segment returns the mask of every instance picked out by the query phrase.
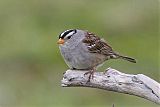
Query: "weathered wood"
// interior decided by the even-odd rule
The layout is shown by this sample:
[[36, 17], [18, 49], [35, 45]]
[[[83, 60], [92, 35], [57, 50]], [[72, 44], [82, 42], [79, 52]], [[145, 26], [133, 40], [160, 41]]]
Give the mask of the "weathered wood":
[[82, 87], [86, 87], [97, 88], [106, 90], [111, 91], [133, 95], [149, 100], [158, 104], [160, 104], [160, 84], [154, 80], [142, 74], [132, 75], [134, 74], [126, 74], [114, 69], [110, 68], [105, 71], [107, 72], [95, 72], [94, 74], [94, 78], [89, 81], [91, 82], [87, 82], [88, 78], [88, 75], [84, 75], [85, 71], [86, 72], [88, 71], [76, 70], [68, 70], [64, 73], [63, 78], [62, 82], [61, 80], [61, 85], [64, 87], [78, 87], [76, 86]]

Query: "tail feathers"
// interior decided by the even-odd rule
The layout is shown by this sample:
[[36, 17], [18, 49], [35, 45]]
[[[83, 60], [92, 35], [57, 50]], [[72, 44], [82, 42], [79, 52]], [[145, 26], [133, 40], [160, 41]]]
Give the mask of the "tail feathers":
[[121, 58], [130, 62], [135, 63], [136, 63], [136, 60], [127, 56], [119, 56], [119, 58]]

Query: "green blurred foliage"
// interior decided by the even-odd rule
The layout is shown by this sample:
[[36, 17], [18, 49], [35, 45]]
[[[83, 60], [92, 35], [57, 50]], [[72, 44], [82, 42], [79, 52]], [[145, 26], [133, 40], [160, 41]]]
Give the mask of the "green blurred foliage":
[[155, 80], [159, 81], [159, 65], [158, 44], [159, 40], [158, 35], [158, 0], [83, 0], [1, 0], [0, 3], [0, 106], [3, 107], [67, 107], [110, 107], [114, 103], [116, 107], [158, 107], [157, 105], [143, 99], [132, 96], [111, 92], [96, 89], [84, 88], [63, 88], [60, 86], [63, 72], [68, 69], [61, 56], [58, 48], [57, 41], [59, 33], [67, 29], [76, 28], [89, 30], [106, 39], [110, 45], [112, 45], [114, 49], [123, 54], [136, 58], [138, 62], [134, 64], [119, 60], [108, 60], [98, 71], [104, 71], [107, 67], [111, 67], [127, 73], [135, 74], [140, 73], [147, 75]]

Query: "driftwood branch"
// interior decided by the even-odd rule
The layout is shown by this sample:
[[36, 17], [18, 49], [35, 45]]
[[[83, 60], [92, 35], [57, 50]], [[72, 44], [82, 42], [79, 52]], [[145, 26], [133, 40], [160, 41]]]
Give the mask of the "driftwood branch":
[[63, 78], [62, 82], [61, 80], [61, 85], [64, 87], [78, 87], [76, 86], [82, 87], [86, 87], [97, 88], [106, 90], [111, 91], [133, 95], [149, 100], [158, 104], [160, 104], [160, 84], [154, 80], [142, 74], [132, 75], [134, 74], [126, 74], [111, 68], [109, 68], [105, 71], [107, 72], [95, 72], [94, 74], [94, 78], [89, 81], [91, 82], [87, 82], [88, 78], [89, 75], [84, 75], [85, 71], [86, 72], [88, 71], [74, 70], [68, 70], [64, 73]]

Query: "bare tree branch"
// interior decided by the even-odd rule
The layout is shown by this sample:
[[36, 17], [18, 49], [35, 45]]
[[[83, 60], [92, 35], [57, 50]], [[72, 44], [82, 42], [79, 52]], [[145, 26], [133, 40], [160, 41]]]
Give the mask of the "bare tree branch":
[[111, 91], [133, 95], [149, 100], [158, 104], [160, 104], [160, 84], [154, 80], [142, 74], [132, 75], [134, 74], [126, 74], [111, 68], [109, 68], [105, 71], [107, 72], [95, 72], [94, 74], [94, 78], [89, 81], [91, 82], [87, 82], [88, 78], [88, 75], [84, 75], [85, 71], [86, 72], [88, 71], [76, 70], [68, 70], [64, 73], [63, 78], [62, 82], [61, 80], [61, 85], [64, 87], [78, 87], [76, 86], [82, 87], [86, 87], [97, 88], [106, 90]]

